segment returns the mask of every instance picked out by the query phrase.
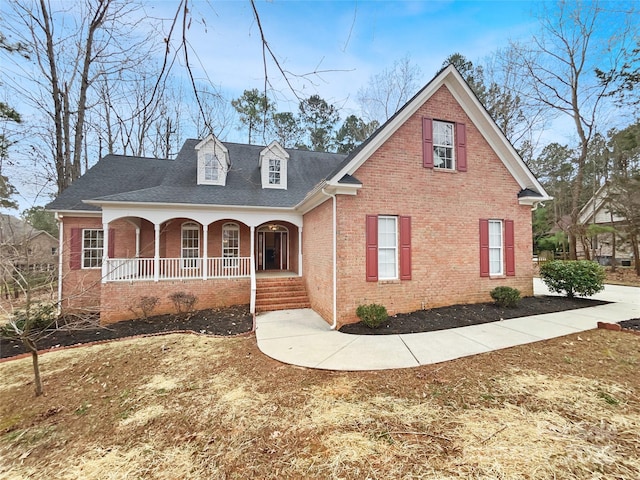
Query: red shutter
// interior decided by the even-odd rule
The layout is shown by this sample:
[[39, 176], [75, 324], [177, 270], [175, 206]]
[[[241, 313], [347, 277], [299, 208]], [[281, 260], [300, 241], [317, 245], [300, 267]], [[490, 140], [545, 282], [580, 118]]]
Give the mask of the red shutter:
[[377, 215], [366, 215], [366, 281], [370, 282], [374, 282], [378, 280], [378, 219]]
[[465, 124], [461, 123], [456, 123], [456, 154], [457, 170], [463, 172], [467, 172], [466, 138], [466, 129]]
[[481, 219], [479, 227], [480, 235], [480, 277], [489, 277], [489, 225], [487, 219]]
[[399, 234], [400, 240], [400, 280], [411, 280], [411, 216], [399, 216], [400, 224]]
[[424, 168], [434, 168], [433, 153], [433, 130], [432, 119], [424, 117], [423, 120], [423, 164]]
[[109, 229], [108, 232], [108, 258], [115, 258], [115, 230], [113, 229]]
[[70, 261], [69, 265], [71, 270], [79, 270], [81, 267], [81, 260], [82, 238], [82, 230], [78, 228], [71, 228], [70, 245]]
[[505, 252], [506, 274], [508, 276], [515, 276], [515, 247], [514, 228], [514, 224], [513, 220], [504, 220], [505, 236]]

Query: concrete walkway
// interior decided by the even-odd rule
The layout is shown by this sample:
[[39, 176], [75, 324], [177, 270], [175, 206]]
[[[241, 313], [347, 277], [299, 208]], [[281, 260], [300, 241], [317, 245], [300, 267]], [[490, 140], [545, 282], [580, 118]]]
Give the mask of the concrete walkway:
[[[640, 288], [610, 285], [606, 285], [605, 290], [590, 298], [614, 302], [610, 304], [570, 311], [526, 317], [441, 331], [396, 335], [350, 335], [331, 330], [329, 325], [316, 313], [310, 309], [269, 312], [256, 316], [256, 335], [258, 346], [263, 353], [270, 357], [285, 363], [319, 369], [352, 371], [361, 370], [377, 370], [413, 367], [441, 362], [495, 350], [548, 339], [596, 328], [598, 321], [614, 323], [623, 320], [640, 317]], [[550, 294], [540, 279], [534, 279], [534, 292], [537, 296]]]

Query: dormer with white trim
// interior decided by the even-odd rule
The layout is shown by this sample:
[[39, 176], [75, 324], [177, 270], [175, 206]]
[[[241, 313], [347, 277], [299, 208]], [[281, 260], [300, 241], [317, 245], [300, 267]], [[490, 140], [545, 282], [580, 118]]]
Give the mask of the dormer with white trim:
[[287, 189], [287, 164], [289, 159], [289, 155], [286, 151], [277, 141], [274, 141], [260, 152], [259, 165], [261, 173], [261, 178], [262, 188]]
[[211, 134], [197, 144], [195, 148], [197, 155], [197, 185], [219, 185], [224, 186], [226, 183], [226, 177], [230, 166], [230, 162], [228, 150], [214, 135]]

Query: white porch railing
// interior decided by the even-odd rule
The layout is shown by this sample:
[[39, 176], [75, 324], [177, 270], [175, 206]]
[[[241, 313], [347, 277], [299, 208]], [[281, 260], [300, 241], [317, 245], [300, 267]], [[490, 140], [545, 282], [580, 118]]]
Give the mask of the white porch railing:
[[[251, 257], [223, 258], [217, 257], [215, 258], [159, 258], [159, 265], [158, 280], [205, 279], [251, 277]], [[125, 258], [113, 259], [107, 260], [105, 282], [154, 280], [154, 258]], [[207, 274], [204, 276], [203, 263], [206, 259], [207, 265]]]

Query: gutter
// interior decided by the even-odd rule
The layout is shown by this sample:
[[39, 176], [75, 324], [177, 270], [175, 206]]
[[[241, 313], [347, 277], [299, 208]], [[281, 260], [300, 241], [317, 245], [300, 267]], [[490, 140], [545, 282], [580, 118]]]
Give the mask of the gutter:
[[337, 267], [336, 263], [337, 257], [337, 216], [336, 218], [337, 209], [336, 204], [337, 202], [335, 193], [333, 194], [327, 193], [323, 187], [320, 192], [326, 196], [332, 198], [332, 237], [333, 235], [332, 244], [333, 270], [333, 322], [330, 329], [335, 330], [337, 326]]

